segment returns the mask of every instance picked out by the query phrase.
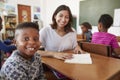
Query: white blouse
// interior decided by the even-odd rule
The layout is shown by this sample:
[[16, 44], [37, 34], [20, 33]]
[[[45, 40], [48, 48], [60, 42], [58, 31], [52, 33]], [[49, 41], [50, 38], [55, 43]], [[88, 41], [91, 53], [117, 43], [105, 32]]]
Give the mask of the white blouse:
[[40, 35], [40, 42], [41, 42], [43, 47], [44, 47], [46, 51], [53, 51], [60, 52], [61, 51], [74, 49], [77, 45], [77, 43], [76, 32], [70, 32], [63, 36], [62, 37], [56, 33], [57, 32], [53, 29], [52, 28], [50, 25], [49, 27], [45, 27], [41, 29], [39, 33]]

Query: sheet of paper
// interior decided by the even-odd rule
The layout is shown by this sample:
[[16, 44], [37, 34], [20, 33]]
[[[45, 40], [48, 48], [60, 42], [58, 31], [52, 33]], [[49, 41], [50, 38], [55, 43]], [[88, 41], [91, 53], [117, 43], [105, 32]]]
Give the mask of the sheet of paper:
[[65, 63], [71, 63], [84, 64], [92, 64], [92, 60], [89, 53], [85, 53], [87, 54], [73, 54], [73, 58], [71, 59], [67, 59], [66, 58]]

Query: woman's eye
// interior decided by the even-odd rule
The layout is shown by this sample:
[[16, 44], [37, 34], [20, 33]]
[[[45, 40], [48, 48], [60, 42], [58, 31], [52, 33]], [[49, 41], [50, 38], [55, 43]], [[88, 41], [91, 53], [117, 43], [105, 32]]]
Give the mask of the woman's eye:
[[59, 15], [59, 17], [63, 17], [63, 15]]
[[67, 16], [64, 18], [69, 19], [69, 17]]

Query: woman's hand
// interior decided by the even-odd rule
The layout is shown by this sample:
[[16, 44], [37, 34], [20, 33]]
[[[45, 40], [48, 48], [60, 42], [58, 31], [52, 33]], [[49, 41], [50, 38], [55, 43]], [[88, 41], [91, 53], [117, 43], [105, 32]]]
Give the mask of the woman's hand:
[[79, 53], [86, 53], [77, 45], [74, 50], [74, 53], [78, 54]]
[[61, 59], [61, 60], [70, 59], [72, 58], [72, 54], [68, 53], [57, 53], [53, 55], [54, 58]]

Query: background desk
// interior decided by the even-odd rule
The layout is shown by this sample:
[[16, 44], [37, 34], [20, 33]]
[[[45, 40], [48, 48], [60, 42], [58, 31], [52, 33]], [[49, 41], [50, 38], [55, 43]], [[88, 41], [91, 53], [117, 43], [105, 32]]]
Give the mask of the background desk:
[[106, 57], [94, 54], [91, 54], [92, 59], [93, 63], [94, 64], [72, 64], [64, 63], [64, 61], [52, 58], [43, 57], [42, 59], [43, 63], [49, 66], [54, 69], [63, 74], [71, 79], [76, 80], [106, 80], [115, 74], [119, 71], [120, 71], [120, 61], [119, 59], [109, 58], [111, 57]]

